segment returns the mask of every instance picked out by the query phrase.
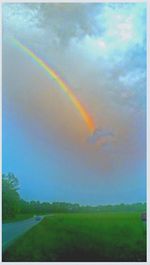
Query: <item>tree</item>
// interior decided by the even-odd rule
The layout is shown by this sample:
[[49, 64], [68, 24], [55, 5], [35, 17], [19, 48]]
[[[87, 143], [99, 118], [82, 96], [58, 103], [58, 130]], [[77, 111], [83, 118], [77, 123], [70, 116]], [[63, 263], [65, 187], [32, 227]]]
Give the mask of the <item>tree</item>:
[[8, 175], [3, 174], [2, 177], [2, 215], [3, 219], [6, 219], [11, 217], [15, 217], [18, 212], [19, 212], [20, 208], [20, 197], [18, 191], [19, 187], [19, 183], [18, 180], [14, 174], [10, 173], [6, 174]]

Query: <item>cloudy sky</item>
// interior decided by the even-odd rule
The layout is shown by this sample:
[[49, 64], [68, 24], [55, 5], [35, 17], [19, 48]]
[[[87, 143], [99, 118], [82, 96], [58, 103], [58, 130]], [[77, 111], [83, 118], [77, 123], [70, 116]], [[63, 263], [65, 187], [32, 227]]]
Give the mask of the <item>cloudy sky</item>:
[[[10, 4], [3, 4], [3, 75], [2, 79], [3, 83], [3, 173], [12, 172], [17, 176], [20, 182], [20, 194], [25, 200], [60, 201], [78, 202], [82, 204], [97, 204], [145, 201], [146, 193], [146, 141], [145, 137], [146, 131], [146, 5], [142, 3], [125, 4], [79, 3], [42, 3]], [[57, 82], [51, 78], [45, 70], [27, 53], [16, 45], [14, 38], [31, 50], [54, 70], [65, 82], [84, 107], [96, 126], [92, 134], [80, 113]]]

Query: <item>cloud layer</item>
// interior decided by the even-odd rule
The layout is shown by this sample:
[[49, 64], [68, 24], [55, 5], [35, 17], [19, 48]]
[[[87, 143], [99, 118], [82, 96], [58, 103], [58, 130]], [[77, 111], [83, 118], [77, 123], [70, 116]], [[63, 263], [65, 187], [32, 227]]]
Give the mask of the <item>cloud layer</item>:
[[[3, 101], [4, 129], [4, 170], [16, 172], [24, 184], [23, 196], [40, 198], [38, 192], [33, 193], [29, 186], [30, 176], [38, 174], [37, 190], [43, 182], [45, 192], [41, 192], [41, 198], [71, 200], [78, 200], [84, 203], [90, 202], [94, 193], [93, 203], [100, 202], [127, 200], [127, 194], [131, 194], [129, 200], [145, 200], [145, 181], [146, 141], [145, 137], [146, 127], [146, 5], [141, 3], [134, 4], [79, 4], [75, 3], [59, 4], [30, 4], [25, 4], [3, 4]], [[59, 88], [55, 81], [51, 80], [43, 70], [29, 57], [14, 45], [11, 37], [16, 37], [54, 68], [68, 84], [93, 118], [98, 129], [89, 142], [89, 133], [82, 120], [68, 99]], [[16, 153], [15, 162], [20, 160], [19, 153], [24, 152], [30, 153], [30, 160], [34, 160], [31, 168], [30, 161], [26, 158], [26, 163], [19, 166], [11, 160], [13, 149]], [[14, 134], [7, 135], [10, 120]], [[6, 145], [7, 137], [13, 141]], [[138, 192], [131, 196], [135, 188]], [[51, 185], [50, 194], [47, 185]], [[48, 177], [43, 177], [43, 172]], [[18, 144], [19, 138], [22, 144]]]

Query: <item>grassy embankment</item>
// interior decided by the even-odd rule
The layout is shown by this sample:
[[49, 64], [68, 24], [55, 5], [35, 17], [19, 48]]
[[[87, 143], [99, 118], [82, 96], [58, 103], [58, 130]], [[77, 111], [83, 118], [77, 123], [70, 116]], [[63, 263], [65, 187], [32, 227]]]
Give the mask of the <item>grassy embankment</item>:
[[18, 215], [12, 218], [13, 217], [9, 217], [2, 220], [3, 225], [5, 223], [9, 223], [25, 220], [33, 217], [33, 214], [18, 214]]
[[140, 219], [140, 213], [106, 213], [96, 214], [92, 214], [56, 214], [50, 217], [46, 217], [43, 221], [29, 231], [15, 242], [3, 255], [3, 261], [146, 261], [146, 230], [145, 226]]

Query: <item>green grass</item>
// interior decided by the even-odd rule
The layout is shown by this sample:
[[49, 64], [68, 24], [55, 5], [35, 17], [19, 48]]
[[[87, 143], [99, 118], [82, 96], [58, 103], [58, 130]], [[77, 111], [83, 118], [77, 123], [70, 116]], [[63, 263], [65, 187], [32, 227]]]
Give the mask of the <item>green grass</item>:
[[6, 223], [10, 223], [24, 220], [28, 219], [34, 216], [32, 215], [34, 214], [20, 214], [16, 216], [12, 218], [13, 217], [6, 218], [8, 219], [3, 219], [3, 222], [2, 220], [3, 224]]
[[146, 261], [146, 228], [140, 219], [140, 213], [102, 213], [100, 214], [56, 214], [50, 217], [43, 218], [43, 221], [29, 231], [12, 245], [3, 255], [3, 261]]

